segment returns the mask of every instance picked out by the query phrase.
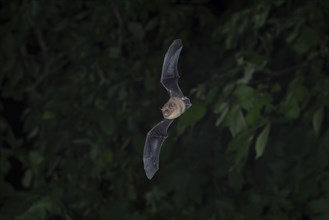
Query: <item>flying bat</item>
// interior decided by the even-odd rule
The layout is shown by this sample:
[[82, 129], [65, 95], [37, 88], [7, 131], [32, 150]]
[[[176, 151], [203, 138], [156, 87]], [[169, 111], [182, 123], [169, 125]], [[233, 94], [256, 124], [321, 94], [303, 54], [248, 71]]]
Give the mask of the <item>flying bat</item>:
[[170, 98], [169, 100], [161, 109], [164, 119], [153, 127], [147, 134], [145, 143], [144, 148], [143, 158], [144, 168], [146, 175], [148, 179], [152, 178], [159, 168], [159, 159], [161, 147], [165, 140], [168, 136], [167, 131], [173, 120], [183, 114], [186, 110], [190, 108], [192, 105], [189, 99], [183, 95], [178, 83], [179, 75], [177, 67], [178, 61], [183, 46], [180, 39], [176, 39], [171, 45], [168, 50], [165, 56], [163, 64], [161, 78], [160, 82], [165, 88], [168, 91]]

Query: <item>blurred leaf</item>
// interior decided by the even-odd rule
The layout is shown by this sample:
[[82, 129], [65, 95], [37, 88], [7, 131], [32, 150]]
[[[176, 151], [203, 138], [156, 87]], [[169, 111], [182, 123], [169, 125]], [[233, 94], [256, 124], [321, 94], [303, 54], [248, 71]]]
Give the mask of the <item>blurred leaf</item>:
[[217, 120], [215, 124], [217, 126], [218, 126], [222, 123], [226, 116], [229, 111], [229, 107], [228, 107], [227, 103], [222, 103], [220, 106], [218, 111], [222, 113], [221, 114], [219, 118]]
[[45, 111], [42, 116], [43, 119], [46, 120], [51, 120], [55, 118], [55, 116], [53, 112], [49, 111]]
[[256, 28], [257, 29], [261, 27], [265, 24], [269, 11], [269, 9], [267, 8], [264, 9], [263, 7], [259, 7], [260, 11], [261, 11], [260, 13], [256, 13], [254, 17], [253, 16], [254, 28]]
[[111, 149], [107, 149], [102, 153], [102, 157], [105, 163], [109, 163], [112, 162], [113, 158], [113, 153]]
[[300, 113], [300, 109], [298, 105], [296, 104], [298, 103], [293, 103], [284, 114], [285, 114], [286, 117], [290, 119], [295, 119], [299, 117]]
[[227, 150], [227, 152], [235, 152], [235, 156], [233, 165], [231, 169], [231, 170], [234, 169], [240, 172], [245, 162], [249, 151], [249, 147], [252, 139], [253, 137], [253, 130], [248, 130], [240, 133], [236, 136], [234, 137], [232, 141], [230, 141]]
[[263, 129], [261, 133], [259, 134], [257, 138], [255, 147], [256, 153], [256, 159], [257, 159], [263, 155], [267, 142], [269, 133], [270, 132], [270, 128], [271, 126], [269, 122]]
[[294, 44], [292, 44], [292, 46], [296, 53], [300, 54], [304, 54], [314, 47], [318, 44], [319, 38], [318, 33], [311, 28], [309, 27], [306, 27], [302, 28], [301, 32], [298, 38]]
[[238, 80], [237, 83], [240, 84], [245, 84], [249, 83], [249, 82], [252, 78], [255, 71], [255, 66], [250, 63], [247, 63], [247, 64], [244, 70], [244, 77]]
[[53, 203], [49, 197], [45, 196], [46, 197], [41, 198], [37, 201], [33, 202], [26, 212], [17, 216], [15, 219], [18, 220], [26, 220], [43, 219], [47, 219], [47, 216], [49, 216], [49, 213], [58, 214], [60, 213], [59, 207], [58, 207], [54, 204]]
[[233, 137], [235, 136], [247, 128], [247, 125], [245, 119], [239, 106], [237, 105], [230, 110], [225, 119], [225, 123], [229, 128]]
[[31, 185], [33, 175], [31, 170], [27, 170], [24, 175], [22, 182], [22, 185], [27, 188], [28, 187], [32, 186]]
[[311, 201], [308, 206], [311, 210], [313, 214], [324, 213], [328, 213], [329, 209], [329, 203], [327, 199], [318, 199]]
[[34, 127], [36, 128], [32, 129], [28, 135], [28, 139], [32, 139], [33, 138], [38, 134], [39, 130], [39, 128], [38, 127]]
[[231, 152], [244, 147], [245, 145], [246, 147], [245, 143], [249, 143], [252, 139], [253, 135], [253, 130], [247, 130], [243, 132], [242, 132], [231, 140], [226, 151]]
[[181, 125], [185, 127], [189, 127], [189, 126], [193, 125], [199, 121], [205, 116], [206, 112], [206, 107], [204, 103], [197, 101], [196, 101], [192, 103], [193, 105], [183, 114], [179, 120]]
[[[0, 51], [0, 52], [4, 54], [7, 59], [3, 63], [1, 67], [3, 73], [4, 73], [10, 70], [14, 67], [16, 60], [16, 48], [14, 35], [10, 33], [8, 33], [1, 38]], [[0, 81], [1, 83], [2, 76], [0, 76]], [[15, 76], [14, 74], [13, 76]]]
[[143, 39], [145, 34], [144, 29], [140, 23], [136, 22], [132, 22], [128, 24], [128, 28], [132, 35], [136, 37], [136, 38], [140, 40]]
[[206, 102], [208, 104], [212, 104], [218, 95], [220, 91], [220, 88], [219, 87], [215, 87], [215, 88], [210, 89], [207, 95], [205, 96], [207, 97]]
[[312, 119], [313, 124], [313, 128], [316, 134], [319, 135], [321, 127], [321, 126], [323, 122], [324, 111], [323, 108], [321, 108], [316, 111], [316, 112], [313, 116], [313, 121]]
[[156, 18], [152, 18], [154, 19], [149, 20], [147, 24], [146, 25], [145, 30], [148, 31], [153, 30], [158, 24], [158, 19]]
[[[295, 78], [289, 85], [289, 90], [287, 95], [285, 99], [282, 103], [281, 106], [281, 110], [285, 116], [286, 117], [290, 119], [294, 119], [298, 118], [302, 109], [307, 103], [309, 100], [309, 92], [305, 86], [303, 84], [303, 80], [299, 78]], [[300, 104], [303, 103], [303, 105]]]
[[243, 185], [244, 180], [243, 179], [243, 178], [239, 172], [232, 171], [228, 173], [230, 174], [228, 175], [229, 179], [230, 186], [237, 190], [240, 190]]
[[102, 130], [105, 134], [112, 135], [113, 133], [114, 126], [114, 122], [112, 116], [109, 112], [102, 112], [104, 113], [100, 114], [100, 120], [101, 118], [100, 122], [99, 120], [100, 126]]
[[272, 94], [273, 93], [277, 93], [281, 91], [281, 89], [282, 89], [280, 84], [277, 83], [273, 85], [271, 89]]
[[276, 6], [280, 6], [286, 2], [286, 0], [273, 0], [273, 2]]
[[109, 57], [114, 59], [119, 57], [120, 56], [120, 52], [121, 52], [119, 48], [113, 47], [109, 49]]
[[[241, 172], [241, 170], [243, 167], [246, 161], [249, 151], [250, 142], [249, 140], [245, 140], [245, 142], [240, 142], [240, 144], [239, 148], [236, 153], [235, 156], [233, 165], [230, 170], [236, 170], [237, 172]], [[237, 145], [236, 148], [238, 147]]]
[[200, 99], [204, 98], [204, 96], [206, 88], [204, 84], [198, 84], [197, 88], [195, 88], [191, 91], [192, 95], [194, 93], [196, 93], [196, 97], [198, 98], [202, 98]]
[[39, 154], [41, 153], [37, 151], [31, 151], [29, 154], [29, 158], [32, 165], [33, 166], [38, 166], [44, 159], [42, 155], [43, 154]]
[[11, 166], [11, 165], [8, 160], [5, 156], [0, 156], [0, 178], [2, 174], [3, 175], [6, 175], [9, 170], [10, 170]]
[[237, 98], [242, 107], [243, 107], [247, 110], [249, 110], [255, 107], [254, 105], [257, 103], [257, 91], [252, 88], [251, 87], [242, 85], [242, 86], [237, 87], [235, 91], [234, 90], [234, 94]]

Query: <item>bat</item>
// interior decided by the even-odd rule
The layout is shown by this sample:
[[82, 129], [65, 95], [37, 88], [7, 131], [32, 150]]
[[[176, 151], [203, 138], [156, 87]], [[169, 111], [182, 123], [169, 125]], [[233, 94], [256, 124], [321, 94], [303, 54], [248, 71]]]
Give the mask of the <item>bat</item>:
[[171, 45], [168, 50], [165, 56], [162, 68], [161, 78], [160, 82], [168, 92], [170, 97], [169, 101], [166, 103], [164, 105], [161, 109], [164, 119], [153, 127], [147, 134], [145, 143], [144, 147], [143, 158], [144, 168], [146, 175], [148, 179], [152, 179], [152, 178], [159, 168], [159, 159], [161, 147], [165, 140], [168, 136], [167, 131], [172, 122], [181, 115], [188, 109], [192, 106], [192, 105], [189, 99], [183, 95], [178, 83], [179, 75], [177, 67], [178, 61], [183, 46], [180, 39], [176, 39]]

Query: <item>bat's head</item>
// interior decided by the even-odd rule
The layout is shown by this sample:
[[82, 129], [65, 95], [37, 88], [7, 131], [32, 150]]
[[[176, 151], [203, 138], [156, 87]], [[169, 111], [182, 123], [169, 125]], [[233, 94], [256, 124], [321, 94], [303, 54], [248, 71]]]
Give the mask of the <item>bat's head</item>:
[[166, 119], [174, 119], [178, 117], [184, 112], [185, 108], [185, 104], [181, 99], [176, 97], [173, 97], [169, 99], [169, 100], [161, 109], [163, 116]]
[[174, 113], [176, 108], [177, 108], [176, 104], [172, 102], [167, 102], [161, 109], [162, 113], [164, 118], [170, 119], [170, 116]]

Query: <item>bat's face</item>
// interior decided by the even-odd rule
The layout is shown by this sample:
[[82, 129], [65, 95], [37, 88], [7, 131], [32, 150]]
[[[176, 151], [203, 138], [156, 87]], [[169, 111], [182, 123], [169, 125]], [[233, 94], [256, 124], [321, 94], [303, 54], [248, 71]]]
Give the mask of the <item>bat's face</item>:
[[161, 109], [163, 116], [166, 119], [174, 119], [180, 116], [185, 110], [185, 104], [180, 98], [176, 97], [173, 97], [169, 99], [169, 100]]

